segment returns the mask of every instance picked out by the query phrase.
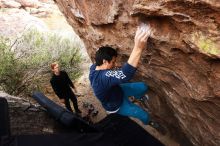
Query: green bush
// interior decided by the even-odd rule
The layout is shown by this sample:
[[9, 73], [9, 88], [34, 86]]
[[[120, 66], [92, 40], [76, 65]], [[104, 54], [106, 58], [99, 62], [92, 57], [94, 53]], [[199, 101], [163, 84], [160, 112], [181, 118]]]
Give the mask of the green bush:
[[[11, 51], [11, 49], [9, 45], [9, 40], [2, 37], [0, 37], [0, 71], [0, 86], [1, 90], [3, 90], [7, 92], [11, 93], [11, 91], [13, 91], [15, 87], [12, 85], [13, 86], [8, 86], [14, 83], [17, 84], [15, 83], [19, 82], [19, 74], [17, 74], [14, 70], [18, 65], [16, 61], [15, 60], [14, 55]], [[13, 79], [13, 80], [10, 79], [14, 78]]]
[[50, 69], [50, 64], [55, 61], [59, 62], [60, 66], [68, 72], [72, 80], [76, 79], [81, 75], [81, 71], [79, 65], [82, 60], [81, 55], [79, 51], [80, 46], [74, 45], [78, 43], [76, 43], [72, 40], [68, 38], [63, 37], [53, 33], [46, 33], [40, 32], [34, 29], [32, 29], [23, 33], [21, 37], [16, 39], [12, 46], [8, 39], [0, 38], [0, 64], [1, 62], [0, 71], [0, 87], [6, 92], [13, 95], [31, 95], [33, 90], [39, 90], [45, 87], [45, 83], [48, 84], [49, 82], [51, 72]]

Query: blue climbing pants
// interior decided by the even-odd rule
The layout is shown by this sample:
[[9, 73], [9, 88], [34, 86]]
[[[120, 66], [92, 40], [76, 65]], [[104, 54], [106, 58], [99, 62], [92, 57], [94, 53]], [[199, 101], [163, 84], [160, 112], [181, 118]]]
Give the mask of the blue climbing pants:
[[142, 108], [131, 102], [128, 98], [128, 97], [133, 96], [137, 99], [139, 99], [144, 96], [148, 88], [148, 87], [145, 83], [141, 82], [136, 82], [134, 83], [129, 83], [121, 84], [120, 86], [122, 89], [124, 94], [123, 98], [123, 102], [121, 106], [120, 107], [119, 111], [117, 113], [121, 115], [126, 116], [137, 118], [143, 122], [144, 124], [148, 124], [150, 118], [148, 112], [144, 111]]

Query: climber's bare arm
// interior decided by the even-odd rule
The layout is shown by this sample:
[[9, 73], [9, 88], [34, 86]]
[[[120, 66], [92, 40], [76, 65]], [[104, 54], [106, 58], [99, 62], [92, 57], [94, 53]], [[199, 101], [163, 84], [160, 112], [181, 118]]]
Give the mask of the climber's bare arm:
[[138, 27], [134, 40], [135, 44], [130, 56], [128, 60], [128, 63], [134, 67], [137, 67], [139, 61], [141, 56], [142, 51], [143, 51], [146, 46], [146, 43], [150, 35], [151, 31], [151, 29], [149, 25], [144, 25], [144, 27]]

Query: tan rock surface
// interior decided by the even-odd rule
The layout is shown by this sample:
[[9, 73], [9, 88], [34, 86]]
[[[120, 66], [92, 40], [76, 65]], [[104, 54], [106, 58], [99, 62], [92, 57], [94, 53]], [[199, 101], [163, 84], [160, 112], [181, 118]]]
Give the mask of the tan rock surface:
[[164, 126], [167, 130], [167, 134], [182, 145], [188, 145], [191, 143], [194, 145], [209, 145], [216, 146], [220, 144], [220, 74], [220, 1], [216, 0], [125, 0], [111, 0], [107, 1], [103, 0], [70, 0], [64, 1], [60, 0], [56, 0], [59, 7], [66, 17], [67, 20], [84, 42], [91, 58], [94, 59], [94, 54], [97, 48], [104, 45], [109, 45], [118, 49], [120, 55], [119, 62], [122, 63], [126, 61], [134, 44], [133, 39], [136, 28], [140, 22], [149, 22], [154, 30], [147, 45], [147, 49], [142, 55], [137, 75], [135, 81], [145, 81], [150, 87], [149, 94], [151, 98], [150, 103], [150, 109], [152, 116], [157, 118]]

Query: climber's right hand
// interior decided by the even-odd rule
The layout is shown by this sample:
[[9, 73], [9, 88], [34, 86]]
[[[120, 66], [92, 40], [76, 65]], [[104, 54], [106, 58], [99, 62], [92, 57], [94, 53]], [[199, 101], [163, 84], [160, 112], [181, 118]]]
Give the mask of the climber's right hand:
[[135, 43], [134, 48], [137, 49], [141, 49], [141, 50], [145, 48], [146, 44], [147, 41], [149, 37], [151, 32], [151, 28], [149, 24], [148, 25], [146, 24], [141, 24], [137, 29], [134, 41]]

